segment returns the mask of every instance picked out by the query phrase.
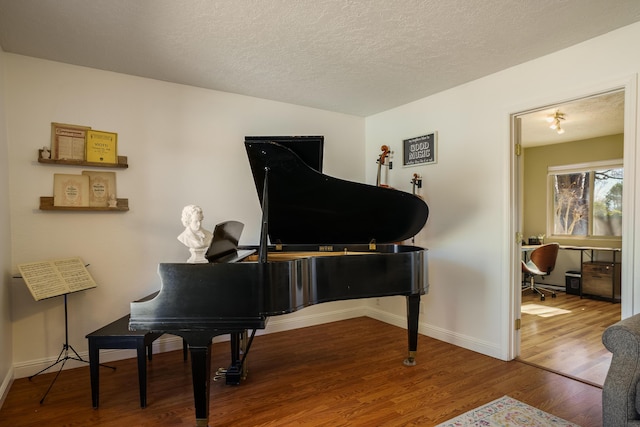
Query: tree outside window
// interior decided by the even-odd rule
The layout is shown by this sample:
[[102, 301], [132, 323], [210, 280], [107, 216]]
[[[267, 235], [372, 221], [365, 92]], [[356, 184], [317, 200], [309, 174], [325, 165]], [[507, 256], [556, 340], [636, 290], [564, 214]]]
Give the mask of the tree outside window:
[[611, 169], [595, 171], [593, 211], [593, 235], [598, 236], [622, 236], [622, 208], [623, 168]]
[[562, 173], [549, 173], [552, 188], [553, 208], [552, 234], [558, 236], [605, 237], [612, 237], [621, 236], [622, 222], [622, 204], [623, 170], [621, 164], [614, 167], [583, 169]]

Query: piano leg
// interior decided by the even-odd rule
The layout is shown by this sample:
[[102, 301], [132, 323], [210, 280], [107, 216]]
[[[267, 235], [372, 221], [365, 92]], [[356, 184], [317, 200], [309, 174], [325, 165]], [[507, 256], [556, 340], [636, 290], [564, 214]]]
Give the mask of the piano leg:
[[225, 377], [225, 381], [227, 385], [239, 385], [242, 378], [242, 364], [241, 360], [242, 356], [241, 352], [242, 350], [242, 333], [236, 332], [230, 334], [231, 358], [231, 366], [226, 370]]
[[[241, 379], [246, 380], [248, 373], [248, 362], [247, 357], [250, 345], [249, 337], [248, 334], [248, 330], [245, 329], [241, 334], [240, 343], [240, 353], [241, 361], [240, 359], [241, 367]], [[255, 329], [254, 332], [255, 335]]]
[[203, 344], [193, 344], [189, 341], [189, 347], [191, 355], [192, 373], [196, 418], [196, 427], [207, 427], [208, 423], [210, 392], [210, 376], [211, 354], [211, 337]]
[[[224, 372], [225, 380], [227, 385], [239, 385], [241, 381], [246, 379], [248, 371], [246, 356], [249, 349], [249, 343], [248, 332], [246, 329], [241, 332], [235, 332], [230, 334], [231, 356], [231, 366]], [[255, 331], [255, 329], [251, 337], [253, 338]]]
[[408, 358], [403, 361], [404, 365], [409, 366], [416, 366], [415, 357], [417, 350], [418, 334], [419, 316], [421, 295], [417, 294], [418, 295], [410, 295], [406, 297], [407, 305], [407, 313], [408, 347]]

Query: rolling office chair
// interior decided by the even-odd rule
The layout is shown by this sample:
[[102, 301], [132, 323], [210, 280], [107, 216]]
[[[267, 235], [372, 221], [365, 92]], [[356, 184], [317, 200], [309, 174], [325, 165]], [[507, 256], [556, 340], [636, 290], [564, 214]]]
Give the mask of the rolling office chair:
[[556, 298], [556, 293], [552, 290], [539, 286], [535, 285], [535, 276], [541, 276], [543, 277], [549, 275], [555, 267], [559, 247], [559, 243], [550, 243], [541, 246], [532, 251], [527, 262], [521, 260], [522, 271], [525, 276], [528, 276], [530, 283], [529, 285], [523, 285], [522, 291], [531, 290], [539, 294], [541, 301], [545, 301], [545, 295], [540, 289], [550, 291], [553, 298]]

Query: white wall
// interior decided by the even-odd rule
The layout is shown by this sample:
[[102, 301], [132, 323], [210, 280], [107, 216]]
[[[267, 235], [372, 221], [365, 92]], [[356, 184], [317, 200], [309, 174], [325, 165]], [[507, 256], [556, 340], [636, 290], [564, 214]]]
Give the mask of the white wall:
[[[243, 244], [257, 242], [259, 207], [242, 144], [244, 135], [293, 134], [325, 134], [325, 173], [342, 178], [373, 183], [380, 146], [388, 143], [396, 153], [388, 184], [408, 192], [414, 171], [423, 175], [424, 187], [421, 192], [432, 210], [426, 229], [417, 236], [416, 243], [429, 248], [430, 293], [424, 297], [420, 332], [504, 359], [508, 358], [513, 287], [510, 278], [512, 253], [510, 181], [510, 114], [580, 96], [636, 79], [640, 64], [636, 43], [640, 38], [640, 24], [635, 24], [573, 47], [389, 111], [363, 119], [279, 103], [131, 77], [13, 55], [5, 55], [7, 121], [11, 186], [12, 264], [63, 256], [82, 255], [98, 283], [98, 288], [70, 296], [70, 344], [84, 351], [84, 334], [128, 312], [128, 302], [157, 289], [156, 263], [183, 260], [186, 250], [174, 241], [181, 229], [178, 213], [187, 202], [203, 205], [206, 225], [233, 218], [247, 223]], [[119, 133], [120, 154], [129, 156], [130, 169], [118, 171], [118, 195], [129, 199], [130, 213], [86, 213], [42, 212], [37, 209], [39, 195], [51, 195], [53, 172], [75, 172], [79, 169], [44, 166], [36, 162], [37, 149], [49, 143], [49, 126], [52, 121], [82, 124]], [[15, 369], [25, 376], [57, 354], [64, 339], [61, 299], [34, 302], [18, 279], [12, 283], [13, 359]], [[297, 322], [286, 327], [350, 316], [359, 310], [392, 323], [404, 325], [404, 299], [390, 296], [364, 307], [357, 302], [334, 303], [309, 308], [293, 315]], [[401, 166], [401, 140], [433, 131], [438, 131], [437, 164], [408, 168]], [[635, 135], [625, 134], [625, 141], [636, 164]], [[633, 248], [640, 243], [640, 235], [627, 237]], [[638, 256], [631, 260], [632, 270], [640, 268]], [[428, 349], [418, 349], [427, 358]]]
[[5, 117], [5, 82], [3, 68], [5, 54], [0, 49], [0, 273], [0, 403], [0, 407], [10, 385], [13, 373], [12, 364], [12, 328], [10, 316], [10, 300], [11, 268], [10, 225], [8, 156], [7, 137]]
[[[5, 62], [11, 201], [13, 272], [17, 273], [16, 264], [62, 257], [81, 256], [98, 285], [97, 289], [69, 295], [69, 343], [79, 352], [86, 351], [86, 334], [128, 313], [129, 303], [158, 289], [159, 281], [156, 271], [158, 262], [184, 262], [190, 254], [175, 238], [183, 229], [180, 220], [182, 207], [191, 203], [200, 205], [205, 213], [204, 227], [210, 229], [218, 222], [235, 219], [246, 223], [241, 244], [258, 243], [260, 208], [243, 143], [245, 135], [325, 135], [324, 169], [327, 174], [355, 181], [363, 181], [364, 119], [351, 116], [231, 94], [172, 84], [9, 54], [5, 54]], [[130, 211], [124, 213], [39, 211], [39, 196], [52, 196], [53, 173], [80, 173], [84, 168], [37, 164], [37, 149], [50, 144], [50, 122], [78, 124], [118, 133], [118, 152], [128, 157], [129, 169], [116, 169], [118, 198], [128, 198]], [[20, 278], [12, 283], [13, 361], [17, 377], [30, 375], [57, 356], [64, 342], [63, 298], [34, 301]], [[319, 306], [270, 322], [272, 329], [292, 318], [298, 318], [297, 326], [356, 315], [352, 310], [363, 302], [339, 302]]]
[[[570, 48], [366, 119], [367, 158], [375, 158], [382, 144], [388, 144], [397, 154], [396, 166], [390, 175], [390, 185], [408, 191], [412, 173], [422, 173], [424, 186], [421, 192], [431, 209], [430, 219], [416, 243], [429, 248], [430, 293], [423, 298], [424, 313], [420, 331], [432, 336], [501, 358], [509, 358], [512, 297], [515, 288], [509, 276], [514, 236], [510, 230], [510, 114], [589, 94], [624, 81], [635, 82], [640, 65], [637, 42], [640, 38], [640, 24], [635, 24]], [[405, 168], [401, 166], [402, 140], [432, 132], [438, 131], [437, 164]], [[381, 303], [381, 309], [399, 315], [404, 312], [403, 300], [391, 298]], [[634, 158], [636, 134], [625, 134], [625, 155]], [[372, 180], [376, 166], [371, 162], [367, 170], [367, 180]], [[625, 236], [631, 247], [637, 244], [637, 236]], [[640, 264], [637, 256], [632, 263], [622, 266], [628, 270]], [[633, 203], [625, 199], [625, 210], [633, 211]], [[638, 186], [638, 177], [626, 184]], [[634, 296], [627, 293], [628, 301]]]

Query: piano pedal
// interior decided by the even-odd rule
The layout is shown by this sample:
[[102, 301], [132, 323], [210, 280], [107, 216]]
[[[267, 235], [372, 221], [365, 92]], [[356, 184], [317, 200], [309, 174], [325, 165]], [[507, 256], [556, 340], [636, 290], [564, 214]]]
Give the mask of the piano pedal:
[[221, 380], [225, 380], [225, 383], [229, 385], [239, 385], [241, 380], [245, 380], [247, 375], [248, 370], [245, 372], [233, 366], [229, 368], [218, 368], [215, 373], [213, 377], [213, 381], [216, 382]]
[[226, 385], [239, 385], [242, 379], [241, 370], [236, 367], [232, 366], [226, 370], [224, 376]]
[[215, 382], [226, 378], [227, 369], [223, 368], [218, 368], [213, 378], [214, 383]]

